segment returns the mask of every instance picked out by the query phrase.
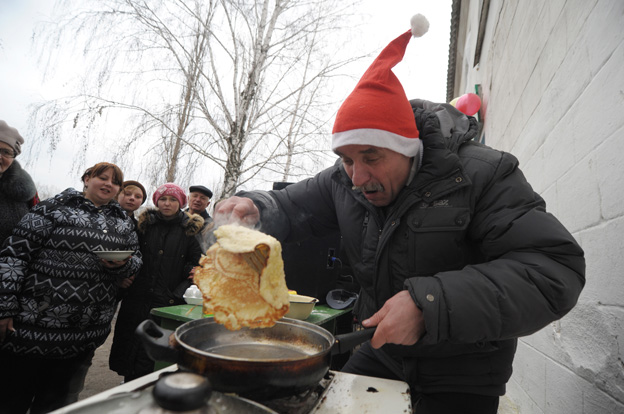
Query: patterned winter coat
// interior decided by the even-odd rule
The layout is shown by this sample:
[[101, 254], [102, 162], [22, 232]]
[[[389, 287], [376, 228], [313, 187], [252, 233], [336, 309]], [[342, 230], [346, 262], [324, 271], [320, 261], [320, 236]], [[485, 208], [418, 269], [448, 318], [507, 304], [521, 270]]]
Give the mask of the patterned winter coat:
[[[142, 263], [136, 232], [131, 221], [115, 200], [98, 208], [80, 192], [70, 188], [54, 197], [41, 202], [22, 218], [0, 252], [0, 319], [13, 318], [15, 333], [9, 333], [0, 350], [17, 354], [60, 359], [70, 358], [95, 349], [103, 343], [109, 334], [116, 304], [117, 280], [137, 273]], [[94, 254], [94, 250], [132, 250], [137, 251], [125, 265], [116, 269], [108, 269], [102, 266], [100, 259]]]
[[36, 187], [30, 175], [24, 171], [16, 160], [11, 165], [0, 177], [0, 245], [10, 235], [13, 228], [18, 222], [28, 211], [33, 204], [36, 193]]

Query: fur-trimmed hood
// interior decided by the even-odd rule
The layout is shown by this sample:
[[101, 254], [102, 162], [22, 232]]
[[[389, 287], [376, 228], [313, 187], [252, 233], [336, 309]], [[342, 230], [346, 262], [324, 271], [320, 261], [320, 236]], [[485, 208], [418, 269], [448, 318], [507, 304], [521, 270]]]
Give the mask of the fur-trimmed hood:
[[32, 199], [36, 194], [36, 187], [31, 177], [20, 165], [17, 161], [14, 161], [10, 167], [4, 172], [0, 178], [0, 193], [3, 193], [7, 197], [15, 201], [25, 202]]
[[[192, 214], [183, 211], [179, 211], [176, 217], [171, 221], [178, 223], [183, 227], [187, 236], [193, 236], [198, 234], [202, 229], [205, 220], [198, 214]], [[156, 208], [146, 209], [140, 216], [139, 215], [137, 228], [139, 233], [145, 234], [148, 228], [155, 223], [165, 221]]]

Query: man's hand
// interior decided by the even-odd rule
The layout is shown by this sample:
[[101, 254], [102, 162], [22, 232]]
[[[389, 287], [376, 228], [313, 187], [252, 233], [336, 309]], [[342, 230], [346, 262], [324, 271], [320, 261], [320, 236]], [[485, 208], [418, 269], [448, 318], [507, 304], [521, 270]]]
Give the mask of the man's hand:
[[0, 343], [3, 343], [5, 339], [8, 334], [8, 332], [13, 332], [15, 331], [13, 327], [13, 319], [11, 318], [7, 318], [3, 319], [0, 319]]
[[260, 212], [251, 199], [241, 197], [233, 196], [220, 202], [215, 206], [214, 215], [214, 222], [219, 225], [226, 224], [239, 224], [248, 227], [252, 227], [257, 224], [260, 218]]
[[377, 349], [387, 343], [403, 345], [413, 345], [420, 339], [425, 332], [425, 323], [423, 313], [415, 304], [408, 291], [405, 290], [398, 293], [387, 301], [381, 309], [370, 318], [362, 322], [364, 327], [369, 327], [378, 326], [371, 341], [371, 345]]

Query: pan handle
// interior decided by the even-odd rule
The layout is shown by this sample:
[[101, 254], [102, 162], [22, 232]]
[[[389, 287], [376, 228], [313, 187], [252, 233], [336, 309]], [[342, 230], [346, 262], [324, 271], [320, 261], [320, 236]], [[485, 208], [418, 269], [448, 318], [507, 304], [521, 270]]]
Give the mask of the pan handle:
[[341, 354], [346, 352], [368, 340], [371, 339], [377, 327], [373, 327], [371, 328], [367, 328], [344, 334], [337, 335], [335, 338], [335, 342], [331, 350], [331, 354], [334, 355]]
[[164, 329], [158, 326], [154, 321], [147, 319], [139, 324], [135, 331], [135, 332], [139, 337], [149, 357], [155, 361], [161, 361], [177, 363], [179, 354], [177, 349], [171, 346], [169, 339], [174, 332], [169, 330]]

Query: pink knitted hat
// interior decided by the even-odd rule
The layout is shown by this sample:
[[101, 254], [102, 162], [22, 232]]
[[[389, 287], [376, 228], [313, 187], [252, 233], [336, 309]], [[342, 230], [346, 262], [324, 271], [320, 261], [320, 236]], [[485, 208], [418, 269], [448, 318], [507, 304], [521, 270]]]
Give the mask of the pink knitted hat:
[[171, 183], [167, 183], [158, 187], [154, 193], [152, 198], [154, 205], [158, 206], [157, 205], [158, 200], [163, 196], [172, 196], [178, 200], [180, 204], [180, 209], [185, 208], [187, 203], [187, 198], [184, 190], [179, 186], [175, 184]]
[[419, 135], [412, 109], [400, 82], [391, 69], [402, 60], [407, 46], [412, 36], [419, 37], [427, 32], [429, 24], [425, 17], [419, 14], [412, 17], [411, 22], [412, 28], [389, 43], [367, 70], [354, 89], [341, 106], [337, 113], [333, 129], [332, 144], [333, 150], [346, 145], [369, 145], [386, 148], [410, 157], [415, 156], [420, 148]]

